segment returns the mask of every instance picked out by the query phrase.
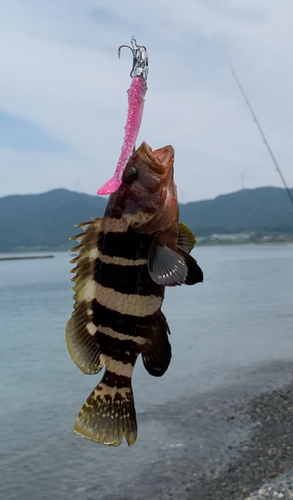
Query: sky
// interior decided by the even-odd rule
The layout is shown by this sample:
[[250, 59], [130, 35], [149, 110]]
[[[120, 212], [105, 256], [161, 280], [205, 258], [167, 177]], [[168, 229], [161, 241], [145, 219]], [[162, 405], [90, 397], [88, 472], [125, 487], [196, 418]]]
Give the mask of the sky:
[[132, 35], [147, 48], [149, 57], [148, 89], [145, 100], [144, 113], [137, 144], [146, 141], [154, 150], [171, 143], [175, 150], [175, 178], [180, 202], [208, 199], [245, 188], [283, 185], [233, 77], [228, 63], [232, 64], [250, 100], [289, 186], [293, 187], [292, 148], [293, 124], [293, 29], [293, 0], [186, 0], [171, 3], [167, 0], [151, 0], [147, 2], [110, 0], [0, 0], [0, 195], [42, 193], [58, 187], [93, 195], [114, 173], [122, 145], [127, 111], [127, 91], [131, 82], [132, 56], [130, 50], [124, 49], [119, 60], [116, 52], [121, 44], [129, 44]]

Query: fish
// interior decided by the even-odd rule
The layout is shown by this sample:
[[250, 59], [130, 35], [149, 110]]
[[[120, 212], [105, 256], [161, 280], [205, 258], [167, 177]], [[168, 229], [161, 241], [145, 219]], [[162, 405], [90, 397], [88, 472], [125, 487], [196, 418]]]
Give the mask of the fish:
[[72, 237], [80, 243], [73, 250], [79, 254], [71, 261], [75, 266], [73, 270], [74, 310], [66, 326], [66, 341], [69, 352], [73, 360], [84, 374], [96, 374], [104, 367], [103, 377], [81, 408], [74, 425], [75, 432], [102, 445], [119, 446], [124, 437], [130, 447], [137, 440], [137, 425], [132, 386], [132, 375], [137, 358], [141, 354], [144, 366], [149, 374], [159, 378], [165, 373], [171, 360], [170, 329], [161, 308], [166, 286], [191, 285], [203, 281], [203, 272], [190, 253], [195, 243], [195, 238], [191, 230], [179, 221], [179, 214], [176, 187], [174, 180], [174, 149], [170, 145], [153, 151], [144, 141], [130, 158], [123, 173], [120, 188], [110, 195], [103, 218], [94, 218], [88, 222], [77, 224], [84, 232]]

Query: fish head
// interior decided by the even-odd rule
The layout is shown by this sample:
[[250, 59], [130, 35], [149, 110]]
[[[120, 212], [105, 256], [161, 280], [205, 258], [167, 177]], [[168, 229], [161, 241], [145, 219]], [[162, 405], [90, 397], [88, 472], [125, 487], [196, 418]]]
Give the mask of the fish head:
[[173, 147], [169, 145], [159, 149], [154, 150], [144, 141], [139, 148], [133, 154], [124, 170], [122, 178], [122, 182], [118, 190], [110, 196], [105, 216], [123, 217], [128, 219], [128, 225], [135, 230], [143, 230], [144, 232], [153, 233], [165, 230], [174, 220], [177, 225], [178, 217], [178, 206], [176, 185], [174, 181], [174, 151]]

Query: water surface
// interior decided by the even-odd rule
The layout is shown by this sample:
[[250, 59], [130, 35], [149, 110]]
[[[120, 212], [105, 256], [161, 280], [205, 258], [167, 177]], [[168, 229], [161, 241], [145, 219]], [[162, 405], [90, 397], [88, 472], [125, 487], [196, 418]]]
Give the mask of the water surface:
[[86, 398], [100, 379], [100, 375], [84, 376], [68, 356], [64, 335], [65, 324], [72, 311], [68, 253], [56, 253], [54, 259], [0, 261], [1, 355], [0, 374], [1, 382], [0, 435], [0, 497], [6, 500], [23, 500], [99, 498], [119, 489], [121, 482], [128, 481], [146, 465], [155, 461], [163, 447], [181, 446], [163, 425], [164, 418], [155, 419], [153, 408], [160, 412], [166, 402], [224, 387], [234, 381], [245, 383], [245, 374], [249, 369], [265, 363], [292, 361], [293, 311], [293, 245], [288, 245], [200, 247], [193, 253], [204, 271], [205, 282], [192, 287], [184, 286], [167, 289], [163, 308], [172, 333], [171, 338], [173, 357], [169, 369], [161, 379], [150, 377], [139, 361], [134, 374], [134, 388], [139, 430], [138, 442], [131, 449], [124, 443], [118, 448], [106, 448], [77, 436], [72, 430], [75, 417]]

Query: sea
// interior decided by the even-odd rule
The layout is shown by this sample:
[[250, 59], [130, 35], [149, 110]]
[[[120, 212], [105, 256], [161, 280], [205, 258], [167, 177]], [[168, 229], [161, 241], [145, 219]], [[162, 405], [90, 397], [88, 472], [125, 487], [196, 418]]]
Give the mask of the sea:
[[84, 401], [100, 380], [101, 374], [90, 376], [82, 374], [70, 358], [65, 341], [65, 325], [70, 316], [73, 304], [70, 277], [70, 255], [66, 252], [55, 253], [52, 259], [12, 260], [0, 261], [0, 500], [106, 499], [110, 493], [123, 491], [123, 484], [130, 483], [133, 477], [159, 458], [162, 448], [181, 446], [175, 436], [168, 434], [168, 427], [164, 426], [165, 403], [202, 394], [228, 386], [233, 380], [245, 384], [245, 375], [249, 369], [268, 364], [293, 362], [293, 245], [273, 245], [211, 246], [195, 248], [193, 254], [204, 271], [204, 282], [191, 287], [185, 286], [167, 288], [163, 308], [171, 330], [172, 359], [169, 369], [162, 378], [154, 378], [147, 373], [139, 359], [134, 372], [133, 382], [138, 424], [138, 440], [130, 449], [124, 441], [119, 448], [104, 447], [76, 435], [73, 430], [73, 423]]

